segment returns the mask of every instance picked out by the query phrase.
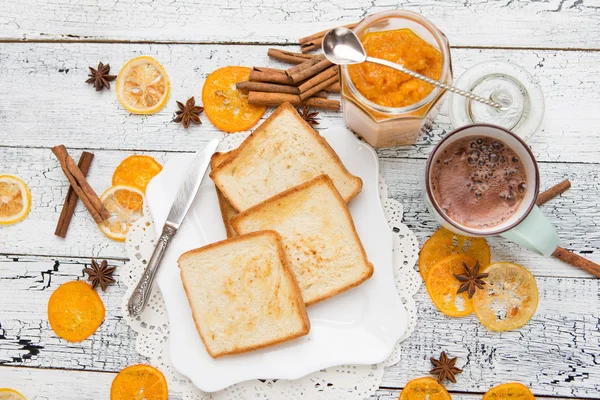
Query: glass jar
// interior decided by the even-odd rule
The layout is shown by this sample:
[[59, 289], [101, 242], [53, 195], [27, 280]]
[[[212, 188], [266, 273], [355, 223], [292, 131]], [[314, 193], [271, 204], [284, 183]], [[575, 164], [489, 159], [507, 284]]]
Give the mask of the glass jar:
[[[347, 126], [375, 148], [414, 144], [425, 126], [431, 123], [437, 114], [443, 96], [445, 91], [436, 87], [424, 98], [418, 102], [404, 107], [393, 108], [377, 104], [364, 97], [355, 86], [350, 77], [347, 66], [343, 65], [340, 70], [342, 87], [341, 94], [345, 122]], [[414, 12], [399, 10], [394, 10], [374, 14], [364, 19], [354, 30], [360, 40], [366, 34], [372, 32], [394, 30], [406, 28], [412, 30], [415, 34], [435, 48], [441, 53], [443, 65], [440, 81], [451, 84], [453, 78], [449, 43], [445, 36], [435, 25], [425, 18]]]

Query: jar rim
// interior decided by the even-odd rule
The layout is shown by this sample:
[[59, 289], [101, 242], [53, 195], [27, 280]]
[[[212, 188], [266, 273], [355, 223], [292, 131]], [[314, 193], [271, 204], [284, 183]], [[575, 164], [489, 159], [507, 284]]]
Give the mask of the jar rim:
[[[425, 27], [435, 38], [440, 48], [443, 58], [442, 74], [439, 81], [445, 82], [448, 77], [451, 76], [451, 62], [448, 42], [446, 37], [431, 21], [419, 14], [411, 11], [401, 10], [391, 10], [375, 13], [365, 18], [352, 30], [356, 33], [363, 29], [370, 26], [384, 18], [398, 17], [414, 21]], [[389, 107], [378, 104], [366, 98], [356, 87], [350, 78], [347, 65], [343, 65], [341, 70], [349, 89], [352, 94], [359, 102], [372, 109], [382, 113], [395, 114], [400, 114], [409, 113], [419, 109], [424, 106], [431, 103], [439, 96], [443, 93], [443, 89], [436, 87], [424, 98], [418, 102], [404, 107]]]

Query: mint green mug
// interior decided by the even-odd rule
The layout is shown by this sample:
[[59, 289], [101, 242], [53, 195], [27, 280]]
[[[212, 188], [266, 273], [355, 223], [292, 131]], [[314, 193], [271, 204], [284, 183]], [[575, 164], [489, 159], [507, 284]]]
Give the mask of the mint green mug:
[[[539, 191], [539, 171], [534, 155], [524, 141], [512, 132], [504, 128], [488, 124], [475, 124], [461, 127], [447, 134], [434, 148], [428, 158], [425, 177], [425, 200], [430, 213], [446, 228], [460, 235], [474, 237], [483, 237], [499, 235], [539, 254], [549, 256], [554, 252], [559, 243], [558, 234], [552, 225], [537, 206], [536, 202]], [[463, 225], [448, 216], [437, 202], [433, 194], [431, 174], [433, 161], [451, 144], [468, 136], [483, 136], [498, 140], [502, 142], [516, 153], [522, 162], [526, 172], [527, 178], [526, 187], [523, 199], [514, 213], [499, 224], [487, 227], [476, 228]]]

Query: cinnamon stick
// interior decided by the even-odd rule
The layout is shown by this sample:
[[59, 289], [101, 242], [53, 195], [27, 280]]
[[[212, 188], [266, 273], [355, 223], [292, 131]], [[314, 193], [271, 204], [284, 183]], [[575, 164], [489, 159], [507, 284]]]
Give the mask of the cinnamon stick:
[[321, 98], [327, 98], [328, 93], [323, 90], [324, 91], [319, 91], [313, 94], [312, 97]]
[[279, 93], [257, 92], [252, 91], [248, 93], [248, 102], [251, 104], [277, 107], [286, 102], [288, 102], [296, 106], [307, 104], [312, 107], [317, 108], [321, 108], [331, 110], [339, 110], [340, 106], [340, 102], [335, 100], [312, 97], [304, 101], [300, 99], [300, 95], [285, 94]]
[[315, 55], [311, 55], [307, 54], [290, 52], [278, 49], [270, 48], [268, 51], [268, 56], [277, 60], [295, 64], [300, 64], [307, 60], [315, 57]]
[[536, 203], [539, 206], [558, 196], [563, 193], [571, 187], [571, 182], [567, 179], [558, 184], [553, 186], [547, 190], [539, 194]]
[[[328, 29], [300, 39], [299, 42], [301, 49], [302, 53], [304, 53], [320, 48], [322, 44], [323, 39], [326, 33], [332, 29]], [[349, 29], [353, 29], [358, 23], [352, 23], [354, 24], [343, 25]]]
[[236, 88], [240, 90], [249, 91], [269, 92], [274, 93], [278, 93], [299, 94], [300, 92], [298, 86], [293, 86], [283, 85], [261, 82], [256, 82], [245, 81], [236, 83]]
[[[67, 193], [55, 231], [55, 235], [65, 238], [76, 206], [79, 198], [75, 192], [72, 186], [70, 186]], [[95, 154], [89, 152], [83, 151], [77, 165], [84, 177], [87, 175]]]
[[316, 75], [325, 70], [333, 65], [333, 63], [327, 59], [318, 60], [317, 58], [314, 58], [287, 70], [286, 73], [291, 79], [293, 83], [298, 83], [308, 78]]
[[324, 36], [323, 36], [312, 41], [301, 45], [301, 51], [304, 53], [319, 49], [322, 45], [322, 43]]
[[321, 57], [319, 58], [315, 57], [315, 58], [305, 60], [303, 63], [294, 66], [289, 68], [285, 71], [287, 75], [291, 78], [292, 75], [309, 68], [323, 60], [325, 58]]
[[301, 100], [305, 100], [310, 97], [314, 95], [318, 92], [324, 89], [337, 81], [337, 75], [333, 76], [326, 80], [320, 83], [300, 94], [300, 96]]
[[293, 83], [291, 79], [285, 73], [281, 73], [267, 70], [263, 71], [251, 70], [249, 78], [250, 81], [259, 82], [274, 83], [288, 85], [292, 85]]
[[329, 86], [324, 89], [326, 92], [335, 93], [340, 93], [341, 89], [341, 86], [338, 77], [338, 81], [335, 83]]
[[574, 253], [559, 246], [553, 253], [552, 256], [557, 258], [562, 261], [576, 267], [584, 270], [588, 272], [596, 277], [600, 278], [600, 265], [597, 264], [585, 258]]
[[[299, 39], [299, 44], [301, 45], [308, 42], [312, 41], [320, 37], [322, 37], [328, 32], [332, 29], [334, 29], [335, 28], [331, 28], [313, 34]], [[358, 24], [356, 23], [350, 23], [352, 24], [343, 25], [343, 27], [350, 29], [352, 29]]]
[[336, 79], [329, 84], [331, 84], [338, 80], [338, 76], [339, 66], [333, 66], [318, 74], [313, 77], [302, 83], [298, 86], [301, 94], [325, 81], [333, 77]]
[[65, 175], [71, 184], [71, 186], [75, 192], [82, 201], [96, 222], [99, 223], [107, 219], [111, 216], [95, 192], [89, 184], [81, 171], [69, 155], [63, 144], [52, 148], [52, 151], [57, 158]]
[[[256, 73], [251, 73], [251, 82], [262, 82], [266, 83], [277, 82], [285, 82], [283, 83], [274, 83], [277, 84], [281, 84], [287, 86], [294, 85], [288, 79], [286, 74], [284, 70], [274, 68], [264, 67], [253, 67], [253, 71]], [[336, 82], [323, 90], [332, 93], [339, 93], [341, 89], [339, 82]], [[301, 82], [300, 85], [301, 85], [306, 82]]]
[[253, 70], [261, 72], [270, 72], [281, 73], [285, 74], [285, 70], [275, 68], [265, 67], [259, 67], [255, 66], [254, 65]]
[[311, 97], [302, 104], [307, 104], [311, 107], [315, 108], [319, 108], [336, 111], [340, 110], [340, 102], [336, 100], [319, 98], [315, 97]]
[[[599, 278], [600, 278], [600, 265], [559, 246], [558, 246], [552, 254], [552, 256], [564, 262], [576, 267], [584, 270]], [[567, 179], [539, 194], [536, 204], [539, 206], [556, 197], [563, 193], [571, 187], [571, 182]]]

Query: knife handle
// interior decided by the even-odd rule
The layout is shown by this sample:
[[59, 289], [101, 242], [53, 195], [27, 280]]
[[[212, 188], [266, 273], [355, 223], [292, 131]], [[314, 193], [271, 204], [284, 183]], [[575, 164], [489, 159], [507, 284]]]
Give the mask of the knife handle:
[[145, 270], [128, 303], [128, 309], [129, 315], [133, 317], [141, 314], [147, 304], [151, 291], [156, 273], [159, 267], [164, 254], [171, 240], [177, 231], [177, 229], [169, 225], [165, 225], [161, 235], [158, 240], [157, 244]]

